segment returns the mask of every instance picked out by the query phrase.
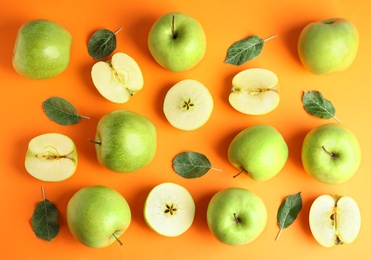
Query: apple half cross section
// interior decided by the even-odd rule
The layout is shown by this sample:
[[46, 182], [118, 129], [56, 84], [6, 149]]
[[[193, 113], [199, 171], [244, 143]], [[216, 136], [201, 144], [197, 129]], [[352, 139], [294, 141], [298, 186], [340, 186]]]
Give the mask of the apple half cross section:
[[42, 181], [57, 182], [67, 179], [73, 175], [77, 167], [78, 159], [76, 147], [72, 139], [62, 134], [56, 133], [47, 133], [34, 137], [29, 143], [25, 161], [25, 168], [30, 175]]
[[158, 234], [169, 237], [175, 237], [180, 235], [189, 229], [193, 222], [195, 214], [195, 203], [190, 193], [183, 187], [174, 183], [168, 182], [157, 185], [150, 191], [145, 202], [144, 209], [144, 215], [147, 225]]
[[169, 89], [164, 100], [163, 109], [165, 116], [171, 125], [182, 130], [194, 130], [200, 127], [206, 123], [210, 117], [213, 109], [213, 99], [211, 94], [207, 88], [197, 80], [187, 79], [179, 82]]
[[252, 115], [261, 115], [270, 112], [276, 108], [280, 101], [278, 77], [272, 71], [260, 68], [253, 68], [244, 70], [235, 75], [232, 81], [232, 88], [229, 97], [229, 102], [233, 108], [242, 113]]
[[91, 72], [93, 83], [100, 94], [108, 100], [115, 103], [124, 103], [128, 101], [132, 95], [142, 89], [144, 82], [142, 73], [140, 67], [134, 59], [127, 54], [119, 52], [113, 55], [110, 61], [99, 61], [93, 65]]
[[320, 195], [313, 203], [310, 209], [309, 218], [310, 229], [316, 241], [324, 247], [331, 247], [335, 245], [348, 244], [352, 243], [358, 235], [361, 225], [361, 217], [359, 208], [355, 200], [348, 196], [344, 196]]

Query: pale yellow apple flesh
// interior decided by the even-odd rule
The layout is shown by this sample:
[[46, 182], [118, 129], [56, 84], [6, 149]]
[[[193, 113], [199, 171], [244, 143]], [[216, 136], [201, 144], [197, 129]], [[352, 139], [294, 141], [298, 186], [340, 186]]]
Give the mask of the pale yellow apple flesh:
[[213, 99], [210, 92], [203, 84], [195, 80], [187, 79], [179, 82], [169, 89], [164, 99], [163, 110], [166, 117], [170, 124], [176, 128], [183, 130], [194, 130], [200, 127], [206, 123], [210, 117], [213, 109]]
[[144, 82], [142, 73], [140, 67], [134, 59], [125, 53], [117, 53], [112, 56], [111, 60], [107, 62], [103, 61], [99, 61], [92, 66], [91, 75], [94, 85], [102, 96], [108, 100], [115, 103], [124, 103], [128, 101], [133, 94], [142, 89]]
[[277, 76], [271, 71], [259, 68], [253, 68], [242, 71], [235, 75], [232, 81], [232, 89], [229, 98], [229, 102], [233, 108], [242, 113], [252, 115], [260, 115], [268, 113], [275, 109], [278, 105], [280, 101], [279, 90], [279, 84]]
[[194, 220], [195, 212], [195, 203], [190, 193], [183, 187], [174, 183], [167, 182], [158, 185], [151, 190], [146, 199], [144, 207], [144, 214], [145, 220], [149, 227], [159, 234], [168, 237], [175, 237], [181, 235], [190, 228]]
[[30, 175], [40, 180], [44, 181], [55, 182], [67, 179], [73, 175], [76, 169], [78, 160], [76, 147], [72, 139], [64, 135], [56, 133], [47, 133], [49, 134], [44, 134], [34, 137], [29, 143], [25, 161], [25, 168]]
[[361, 217], [359, 208], [355, 200], [347, 196], [339, 197], [341, 196], [322, 195], [314, 201], [311, 207], [309, 215], [309, 222], [311, 231], [316, 241], [324, 247], [331, 247], [335, 245], [346, 244], [352, 243], [358, 235], [361, 225]]

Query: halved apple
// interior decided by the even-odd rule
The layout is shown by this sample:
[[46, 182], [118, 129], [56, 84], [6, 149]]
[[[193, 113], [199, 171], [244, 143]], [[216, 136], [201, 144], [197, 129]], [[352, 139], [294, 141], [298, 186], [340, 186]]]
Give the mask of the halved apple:
[[56, 182], [64, 180], [72, 176], [77, 168], [78, 159], [76, 147], [72, 139], [62, 134], [56, 133], [47, 133], [34, 137], [29, 143], [25, 161], [25, 168], [30, 175], [38, 179], [43, 181]]
[[143, 87], [144, 82], [142, 73], [140, 67], [134, 59], [127, 54], [119, 52], [113, 55], [110, 61], [99, 61], [93, 65], [91, 72], [92, 79], [95, 86], [102, 96], [114, 103], [124, 103], [128, 101], [132, 95], [133, 95]]
[[324, 247], [331, 247], [335, 245], [346, 244], [352, 243], [358, 235], [361, 225], [361, 217], [359, 208], [355, 200], [348, 196], [344, 196], [320, 195], [313, 203], [310, 209], [309, 218], [310, 229], [316, 241]]
[[166, 117], [170, 124], [176, 128], [183, 130], [194, 130], [200, 127], [206, 123], [210, 117], [213, 109], [213, 99], [210, 92], [203, 84], [198, 81], [190, 79], [186, 79], [179, 82], [169, 89], [164, 99], [163, 110]]
[[168, 182], [155, 186], [149, 193], [145, 202], [144, 209], [144, 218], [149, 227], [159, 234], [168, 237], [175, 237], [180, 235], [189, 229], [193, 222], [195, 214], [195, 203], [190, 193], [183, 187], [177, 184]]
[[280, 100], [279, 91], [279, 83], [276, 74], [269, 70], [258, 68], [253, 68], [244, 70], [235, 75], [232, 81], [232, 88], [229, 97], [229, 102], [233, 108], [242, 113], [252, 115], [260, 115], [268, 113], [275, 109], [278, 105]]

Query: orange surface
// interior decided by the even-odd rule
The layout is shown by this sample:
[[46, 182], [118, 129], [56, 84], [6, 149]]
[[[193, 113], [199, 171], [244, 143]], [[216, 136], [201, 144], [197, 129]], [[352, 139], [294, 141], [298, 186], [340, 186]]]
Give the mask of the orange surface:
[[[371, 147], [369, 101], [371, 94], [369, 69], [371, 38], [369, 32], [371, 2], [367, 0], [257, 1], [233, 0], [203, 1], [190, 0], [184, 1], [86, 1], [14, 1], [6, 0], [1, 3], [0, 14], [1, 41], [0, 56], [2, 125], [1, 130], [1, 227], [0, 259], [120, 259], [354, 259], [367, 259], [369, 255], [369, 235], [371, 231], [371, 210], [369, 206], [371, 175], [371, 163], [367, 149]], [[307, 175], [303, 170], [300, 157], [301, 145], [305, 134], [313, 128], [327, 122], [308, 115], [301, 106], [301, 94], [309, 90], [320, 90], [337, 108], [337, 115], [359, 139], [363, 152], [363, 160], [358, 172], [350, 181], [341, 185], [322, 184]], [[97, 122], [106, 113], [117, 109], [125, 109], [137, 112], [150, 118], [158, 128], [158, 151], [150, 165], [135, 173], [119, 174], [105, 169], [98, 164], [93, 144], [87, 139], [94, 138]], [[66, 223], [66, 206], [70, 197], [80, 188], [95, 184], [108, 185], [123, 194], [131, 206], [133, 221], [127, 232], [122, 236], [123, 246], [115, 243], [105, 249], [94, 249], [83, 246], [72, 237]], [[67, 71], [53, 79], [38, 81], [27, 79], [17, 74], [12, 67], [11, 60], [17, 29], [25, 22], [38, 18], [50, 19], [66, 27], [73, 36], [71, 61]], [[359, 52], [352, 66], [347, 71], [321, 76], [313, 75], [303, 68], [297, 56], [296, 43], [300, 31], [307, 23], [331, 17], [344, 17], [354, 22], [359, 29], [360, 37]], [[238, 247], [228, 246], [217, 241], [208, 230], [205, 217], [208, 202], [214, 193], [228, 187], [244, 187], [256, 192], [266, 203], [269, 216], [266, 228], [261, 236], [250, 244]], [[90, 71], [94, 62], [87, 52], [87, 40], [94, 31], [101, 28], [120, 29], [117, 50], [127, 53], [137, 60], [144, 74], [145, 86], [128, 103], [121, 105], [111, 103], [100, 96], [91, 81]], [[169, 72], [157, 65], [150, 55], [146, 43], [150, 27], [159, 16], [172, 11], [180, 11], [192, 15], [202, 23], [207, 35], [208, 47], [203, 61], [191, 71], [177, 73]], [[245, 128], [259, 123], [267, 123], [277, 128], [288, 142], [290, 153], [288, 162], [280, 174], [267, 182], [255, 182], [246, 175], [232, 178], [236, 171], [227, 160], [227, 147], [234, 135]], [[360, 233], [354, 244], [328, 249], [319, 246], [309, 231], [308, 216], [310, 205], [317, 196], [326, 193], [352, 196], [359, 204], [363, 221]], [[187, 232], [176, 238], [161, 237], [146, 226], [142, 213], [145, 197], [153, 186], [168, 181], [181, 184], [190, 191], [196, 203], [197, 210], [194, 223]], [[23, 166], [28, 143], [35, 136], [48, 132], [58, 132], [70, 136], [76, 143], [79, 155], [79, 164], [74, 177], [60, 183], [45, 183], [31, 177]], [[209, 88], [216, 103], [210, 121], [200, 129], [190, 132], [178, 130], [169, 125], [162, 112], [162, 104], [166, 91], [178, 81], [187, 78], [197, 79]], [[260, 67], [272, 70], [278, 75], [281, 87], [281, 104], [273, 112], [263, 116], [247, 116], [236, 111], [227, 103], [232, 77], [242, 69]], [[60, 233], [50, 244], [36, 238], [31, 228], [30, 220], [36, 202], [40, 201], [42, 184], [45, 188], [47, 198], [56, 204], [60, 211]], [[263, 38], [275, 34], [279, 37], [266, 43], [264, 50], [258, 58], [239, 67], [223, 64], [227, 49], [233, 42], [252, 34], [257, 34]], [[198, 151], [208, 156], [214, 167], [220, 168], [223, 172], [211, 171], [200, 179], [186, 180], [175, 174], [171, 167], [171, 160], [178, 153], [187, 150]], [[47, 119], [41, 108], [41, 102], [52, 96], [60, 96], [72, 102], [81, 114], [92, 118], [73, 126], [60, 126]], [[304, 207], [296, 222], [282, 233], [279, 241], [274, 241], [278, 230], [276, 219], [277, 209], [285, 196], [302, 191]]]

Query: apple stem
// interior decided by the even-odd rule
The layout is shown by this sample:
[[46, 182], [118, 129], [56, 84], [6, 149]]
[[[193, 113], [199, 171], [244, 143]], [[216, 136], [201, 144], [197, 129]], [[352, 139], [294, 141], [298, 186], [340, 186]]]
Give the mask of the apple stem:
[[172, 18], [172, 22], [171, 27], [172, 35], [173, 39], [175, 39], [177, 35], [176, 36], [175, 27], [175, 15], [173, 15]]
[[325, 147], [326, 146], [322, 146], [322, 148], [326, 153], [330, 155], [331, 158], [334, 158], [335, 156], [335, 154], [331, 152], [328, 151]]
[[119, 238], [113, 233], [113, 236], [117, 241], [120, 245], [121, 247], [123, 244]]
[[101, 142], [98, 142], [89, 138], [88, 140], [93, 143], [96, 144], [102, 145], [101, 144]]
[[281, 234], [282, 230], [281, 227], [276, 237], [275, 241], [277, 241], [279, 238]]
[[232, 177], [234, 178], [238, 177], [242, 172], [246, 172], [246, 170], [242, 168], [240, 172], [239, 172], [235, 175]]
[[272, 39], [277, 37], [277, 34], [276, 34], [274, 35], [273, 35], [269, 37], [264, 39], [264, 43], [265, 42]]
[[235, 222], [238, 223], [240, 222], [240, 220], [235, 212], [234, 214], [233, 212]]
[[124, 27], [120, 27], [117, 31], [114, 32], [115, 35], [119, 33], [123, 28]]

